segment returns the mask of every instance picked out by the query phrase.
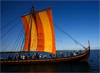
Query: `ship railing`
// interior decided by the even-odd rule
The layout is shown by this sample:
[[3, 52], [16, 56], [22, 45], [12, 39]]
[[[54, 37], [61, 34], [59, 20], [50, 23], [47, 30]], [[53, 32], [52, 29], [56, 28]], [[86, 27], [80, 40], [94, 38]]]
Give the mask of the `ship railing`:
[[89, 48], [85, 53], [74, 55], [76, 56], [72, 56], [62, 57], [50, 58], [38, 58], [32, 59], [34, 58], [30, 59], [3, 59], [0, 61], [18, 61], [23, 60], [21, 61], [25, 60], [27, 61], [28, 60], [44, 60], [48, 59], [49, 60], [54, 59], [67, 58], [72, 57], [76, 57], [84, 54], [88, 52]]

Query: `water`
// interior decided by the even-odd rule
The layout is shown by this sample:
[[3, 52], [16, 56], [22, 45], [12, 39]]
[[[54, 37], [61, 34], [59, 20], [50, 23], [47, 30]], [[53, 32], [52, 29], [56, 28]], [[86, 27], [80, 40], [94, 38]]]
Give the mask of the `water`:
[[[1, 72], [98, 72], [99, 73], [100, 70], [99, 69], [100, 64], [99, 59], [100, 61], [99, 54], [100, 51], [96, 50], [98, 51], [90, 51], [90, 56], [87, 62], [82, 62], [78, 63], [80, 62], [76, 63], [60, 63], [46, 64], [42, 64], [30, 65], [32, 64], [28, 65], [1, 65]], [[48, 56], [50, 54], [44, 53]], [[2, 56], [4, 56], [8, 54], [3, 55], [5, 54], [1, 55]], [[60, 52], [56, 52], [59, 54], [60, 54]]]

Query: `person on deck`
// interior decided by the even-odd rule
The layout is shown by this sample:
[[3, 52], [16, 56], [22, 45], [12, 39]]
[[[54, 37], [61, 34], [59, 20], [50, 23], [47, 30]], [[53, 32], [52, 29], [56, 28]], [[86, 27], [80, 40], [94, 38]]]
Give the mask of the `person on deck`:
[[18, 59], [16, 54], [14, 57], [14, 59]]
[[32, 56], [29, 56], [29, 59], [32, 59]]
[[21, 57], [22, 60], [22, 56], [24, 55], [19, 56]]
[[36, 54], [36, 58], [38, 59], [39, 58], [39, 54], [37, 52]]
[[79, 55], [81, 55], [81, 50], [79, 50]]
[[40, 60], [42, 57], [41, 53], [39, 56]]
[[18, 59], [21, 59], [20, 54], [18, 55]]
[[56, 58], [56, 55], [54, 55], [54, 58]]
[[77, 50], [76, 54], [79, 54]]
[[11, 59], [12, 59], [10, 56], [10, 55], [6, 58]]
[[66, 58], [68, 55], [68, 51], [65, 55]]
[[37, 58], [36, 57], [35, 52], [33, 55], [33, 59]]
[[75, 56], [76, 56], [76, 53], [72, 54]]
[[64, 55], [65, 54], [61, 53], [61, 57], [64, 57]]
[[60, 57], [58, 55], [58, 54], [56, 54], [56, 58]]
[[46, 58], [46, 56], [47, 55], [43, 54], [43, 58]]
[[25, 59], [28, 59], [28, 56], [25, 56]]
[[73, 56], [73, 52], [71, 52], [70, 54], [71, 58]]
[[62, 56], [58, 55], [59, 58], [62, 58], [60, 57]]
[[52, 58], [52, 54], [50, 54], [50, 58]]
[[24, 56], [23, 54], [22, 59], [25, 59], [25, 55]]

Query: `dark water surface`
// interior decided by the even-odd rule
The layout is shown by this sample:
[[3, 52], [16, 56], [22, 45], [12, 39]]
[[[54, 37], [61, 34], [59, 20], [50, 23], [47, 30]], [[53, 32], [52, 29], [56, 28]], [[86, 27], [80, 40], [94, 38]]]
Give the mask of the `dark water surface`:
[[94, 51], [90, 51], [90, 56], [87, 62], [83, 62], [73, 63], [60, 63], [46, 64], [39, 64], [31, 65], [33, 64], [25, 65], [1, 65], [1, 72], [98, 72], [99, 73], [100, 69], [99, 68], [100, 64], [99, 60], [100, 61], [99, 53], [100, 51], [96, 50]]

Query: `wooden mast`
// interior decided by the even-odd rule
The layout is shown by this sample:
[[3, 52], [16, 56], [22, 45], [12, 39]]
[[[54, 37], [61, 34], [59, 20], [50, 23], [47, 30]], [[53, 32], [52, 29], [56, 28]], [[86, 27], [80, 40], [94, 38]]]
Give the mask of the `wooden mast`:
[[28, 56], [30, 56], [30, 47], [31, 35], [32, 23], [32, 15], [34, 12], [34, 7], [32, 5], [31, 15], [30, 19], [31, 19], [30, 31], [29, 43], [28, 48]]
[[[45, 8], [34, 11], [33, 10], [33, 14], [36, 13], [49, 9], [53, 8], [52, 7], [52, 6]], [[21, 17], [24, 16], [31, 14], [29, 13], [27, 14], [21, 16]]]

